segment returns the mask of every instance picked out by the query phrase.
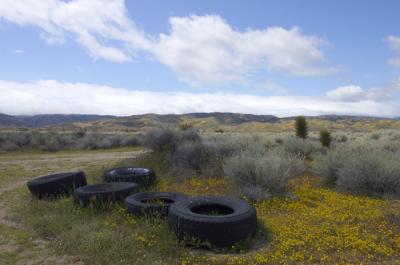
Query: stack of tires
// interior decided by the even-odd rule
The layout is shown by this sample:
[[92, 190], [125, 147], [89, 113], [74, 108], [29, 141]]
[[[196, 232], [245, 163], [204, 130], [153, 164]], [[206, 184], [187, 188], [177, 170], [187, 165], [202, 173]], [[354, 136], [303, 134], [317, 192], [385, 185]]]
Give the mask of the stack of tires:
[[108, 169], [104, 174], [104, 183], [87, 185], [86, 177], [84, 172], [67, 172], [39, 177], [28, 181], [27, 185], [32, 194], [40, 198], [57, 197], [73, 194], [75, 203], [81, 206], [87, 206], [93, 203], [102, 203], [124, 201], [127, 211], [136, 215], [147, 215], [168, 216], [168, 222], [171, 229], [175, 232], [179, 239], [193, 238], [208, 242], [212, 247], [225, 247], [254, 236], [257, 224], [256, 211], [254, 207], [243, 200], [224, 197], [209, 196], [197, 197], [190, 197], [182, 193], [174, 192], [139, 192], [141, 188], [145, 188], [153, 184], [156, 178], [155, 172], [150, 168], [127, 167]]

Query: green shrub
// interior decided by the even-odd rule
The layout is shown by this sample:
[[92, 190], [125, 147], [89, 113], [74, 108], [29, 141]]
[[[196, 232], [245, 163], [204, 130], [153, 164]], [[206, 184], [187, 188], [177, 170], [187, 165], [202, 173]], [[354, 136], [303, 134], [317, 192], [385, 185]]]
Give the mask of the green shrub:
[[297, 116], [295, 120], [295, 124], [296, 136], [300, 137], [301, 138], [306, 139], [308, 135], [308, 128], [306, 118], [303, 116]]
[[320, 131], [319, 140], [322, 146], [327, 147], [329, 148], [331, 143], [332, 137], [331, 139], [331, 135], [329, 131], [325, 129], [324, 129]]
[[377, 140], [382, 136], [378, 133], [374, 133], [371, 135], [371, 139], [376, 140]]

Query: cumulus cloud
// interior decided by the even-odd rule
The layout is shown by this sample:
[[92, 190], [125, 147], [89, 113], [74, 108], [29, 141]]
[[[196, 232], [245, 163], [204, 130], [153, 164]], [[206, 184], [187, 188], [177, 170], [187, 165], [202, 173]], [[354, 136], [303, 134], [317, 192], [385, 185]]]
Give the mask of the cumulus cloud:
[[0, 81], [0, 113], [15, 114], [46, 114], [51, 113], [74, 114], [97, 114], [128, 115], [148, 113], [155, 113], [164, 114], [171, 113], [208, 112], [230, 112], [264, 114], [271, 114], [279, 116], [333, 114], [346, 114], [384, 116], [400, 116], [400, 110], [396, 101], [389, 101], [382, 102], [365, 99], [361, 101], [351, 102], [338, 101], [327, 97], [274, 96], [259, 96], [246, 94], [224, 93], [196, 93], [174, 92], [162, 92], [133, 90], [83, 83], [63, 83], [51, 80], [42, 80], [40, 81], [21, 83], [4, 81]]
[[386, 38], [386, 41], [389, 45], [394, 54], [394, 57], [390, 59], [389, 59], [388, 63], [394, 66], [399, 67], [400, 67], [400, 37], [392, 35], [391, 35]]
[[71, 1], [51, 0], [2, 0], [0, 7], [0, 16], [3, 20], [23, 26], [36, 26], [43, 30], [41, 35], [48, 43], [63, 43], [67, 38], [72, 38], [77, 42], [87, 49], [91, 56], [95, 58], [101, 58], [117, 62], [121, 62], [130, 60], [136, 50], [148, 47], [148, 41], [143, 34], [128, 17], [123, 0], [75, 0]]
[[337, 88], [327, 92], [327, 96], [332, 99], [342, 101], [350, 101], [348, 102], [364, 100], [366, 96], [365, 92], [362, 88], [358, 86], [350, 85], [351, 86], [347, 86], [339, 87]]
[[128, 13], [123, 0], [73, 0], [69, 1], [53, 0], [3, 0], [0, 6], [0, 19], [23, 26], [30, 25], [42, 28], [42, 36], [48, 43], [61, 43], [71, 38], [86, 48], [91, 56], [117, 62], [131, 61], [137, 53], [142, 52], [149, 55], [172, 70], [182, 81], [197, 86], [209, 84], [246, 82], [249, 76], [258, 71], [278, 72], [298, 76], [308, 76], [330, 74], [338, 69], [326, 66], [325, 57], [321, 47], [324, 43], [320, 38], [302, 33], [298, 27], [287, 29], [280, 27], [271, 27], [263, 29], [249, 29], [242, 31], [233, 28], [224, 19], [217, 15], [178, 17], [170, 17], [170, 29], [168, 33], [162, 33], [157, 36], [149, 36], [137, 27], [133, 20], [129, 18]]
[[280, 27], [272, 27], [261, 30], [253, 30], [249, 29], [242, 32], [234, 29], [218, 15], [197, 16], [193, 15], [189, 17], [174, 17], [170, 18], [171, 31], [167, 34], [160, 34], [159, 41], [155, 44], [154, 53], [158, 60], [172, 69], [182, 80], [195, 85], [214, 83], [241, 82], [246, 76], [259, 69], [267, 69], [271, 71], [283, 72], [293, 75], [315, 75], [328, 74], [336, 69], [321, 66], [325, 59], [323, 53], [319, 48], [323, 42], [318, 37], [305, 35], [296, 26], [288, 30]]
[[390, 99], [398, 88], [398, 81], [394, 80], [385, 86], [378, 88], [364, 89], [359, 86], [352, 85], [339, 87], [329, 91], [326, 93], [327, 97], [333, 100], [345, 102], [354, 102], [367, 100], [379, 102], [377, 101], [386, 101]]

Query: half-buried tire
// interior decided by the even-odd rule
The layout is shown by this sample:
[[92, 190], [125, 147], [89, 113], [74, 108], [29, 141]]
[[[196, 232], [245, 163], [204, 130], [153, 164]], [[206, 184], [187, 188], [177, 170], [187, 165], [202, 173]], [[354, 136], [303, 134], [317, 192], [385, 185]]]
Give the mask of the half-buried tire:
[[87, 185], [86, 177], [84, 172], [65, 172], [63, 173], [53, 174], [39, 177], [29, 180], [27, 183], [28, 188], [32, 194], [40, 198], [45, 197], [58, 197], [64, 195], [71, 194], [76, 188]]
[[167, 215], [169, 207], [174, 203], [188, 198], [189, 197], [182, 193], [172, 192], [141, 192], [130, 196], [125, 199], [125, 206], [129, 212], [138, 215], [142, 214], [149, 215]]
[[128, 196], [138, 191], [139, 189], [139, 185], [135, 183], [129, 182], [117, 182], [113, 183], [106, 183], [84, 186], [79, 188], [75, 190], [74, 195], [75, 204], [76, 203], [82, 206], [86, 206], [90, 203], [105, 203], [118, 201], [122, 201]]
[[242, 200], [223, 197], [195, 197], [190, 199], [184, 200], [171, 205], [168, 217], [170, 226], [175, 232], [179, 239], [194, 239], [208, 242], [212, 247], [224, 247], [233, 245], [236, 242], [241, 241], [254, 236], [256, 231], [257, 223], [256, 211], [253, 206]]
[[142, 187], [143, 186], [148, 186], [154, 183], [156, 177], [155, 173], [152, 169], [148, 168], [132, 167], [119, 167], [121, 168], [116, 168], [109, 170], [104, 173], [104, 178], [106, 182], [133, 182], [138, 184]]

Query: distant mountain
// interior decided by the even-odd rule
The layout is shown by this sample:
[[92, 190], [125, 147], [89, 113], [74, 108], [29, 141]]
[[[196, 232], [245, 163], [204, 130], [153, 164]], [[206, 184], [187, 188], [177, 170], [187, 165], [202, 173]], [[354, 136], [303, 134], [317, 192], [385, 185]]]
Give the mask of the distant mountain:
[[26, 116], [13, 116], [4, 114], [0, 114], [0, 126], [5, 127], [29, 127], [34, 128], [67, 124], [98, 121], [108, 120], [112, 119], [115, 124], [130, 127], [134, 127], [143, 125], [143, 122], [151, 120], [154, 122], [169, 124], [176, 124], [181, 122], [186, 119], [201, 119], [214, 118], [218, 123], [225, 124], [239, 124], [247, 122], [275, 122], [280, 121], [278, 117], [270, 115], [237, 114], [235, 113], [223, 113], [216, 112], [212, 113], [192, 113], [179, 115], [177, 114], [168, 114], [164, 115], [154, 114], [150, 114], [136, 115], [124, 117], [119, 117], [108, 115], [77, 115], [73, 114], [69, 115], [53, 114]]
[[184, 117], [197, 118], [208, 118], [213, 117], [223, 124], [239, 124], [247, 122], [276, 122], [280, 120], [278, 117], [271, 115], [262, 115], [246, 114], [230, 113], [226, 113], [215, 112], [211, 113], [193, 113], [181, 115]]
[[[358, 121], [375, 120], [393, 120], [397, 118], [374, 117], [370, 116], [363, 116], [345, 115], [341, 115], [331, 114], [329, 115], [310, 116], [306, 116], [307, 119], [315, 119], [332, 121], [345, 120], [354, 122]], [[295, 118], [296, 117], [286, 117], [281, 119], [286, 120], [291, 120]]]
[[[204, 131], [258, 132], [273, 131], [289, 131], [293, 130], [293, 121], [295, 117], [278, 118], [272, 115], [261, 115], [215, 112], [209, 113], [169, 114], [164, 115], [156, 114], [147, 114], [122, 117], [107, 115], [45, 115], [23, 116], [13, 116], [4, 114], [0, 114], [0, 128], [34, 128], [64, 130], [75, 130], [78, 128], [85, 128], [92, 131], [146, 131], [154, 127], [167, 126], [175, 127], [184, 122], [189, 123], [198, 129]], [[315, 131], [325, 128], [332, 130], [360, 130], [364, 129], [373, 130], [383, 128], [387, 128], [396, 129], [400, 128], [400, 118], [395, 119], [361, 116], [337, 115], [322, 115], [320, 116], [308, 116], [310, 130]]]
[[31, 116], [13, 116], [4, 114], [0, 114], [0, 126], [7, 127], [29, 127], [36, 128], [40, 127], [67, 124], [78, 122], [87, 122], [107, 119], [114, 118], [114, 116], [100, 115], [77, 115], [73, 114], [69, 115], [55, 114], [35, 115]]

